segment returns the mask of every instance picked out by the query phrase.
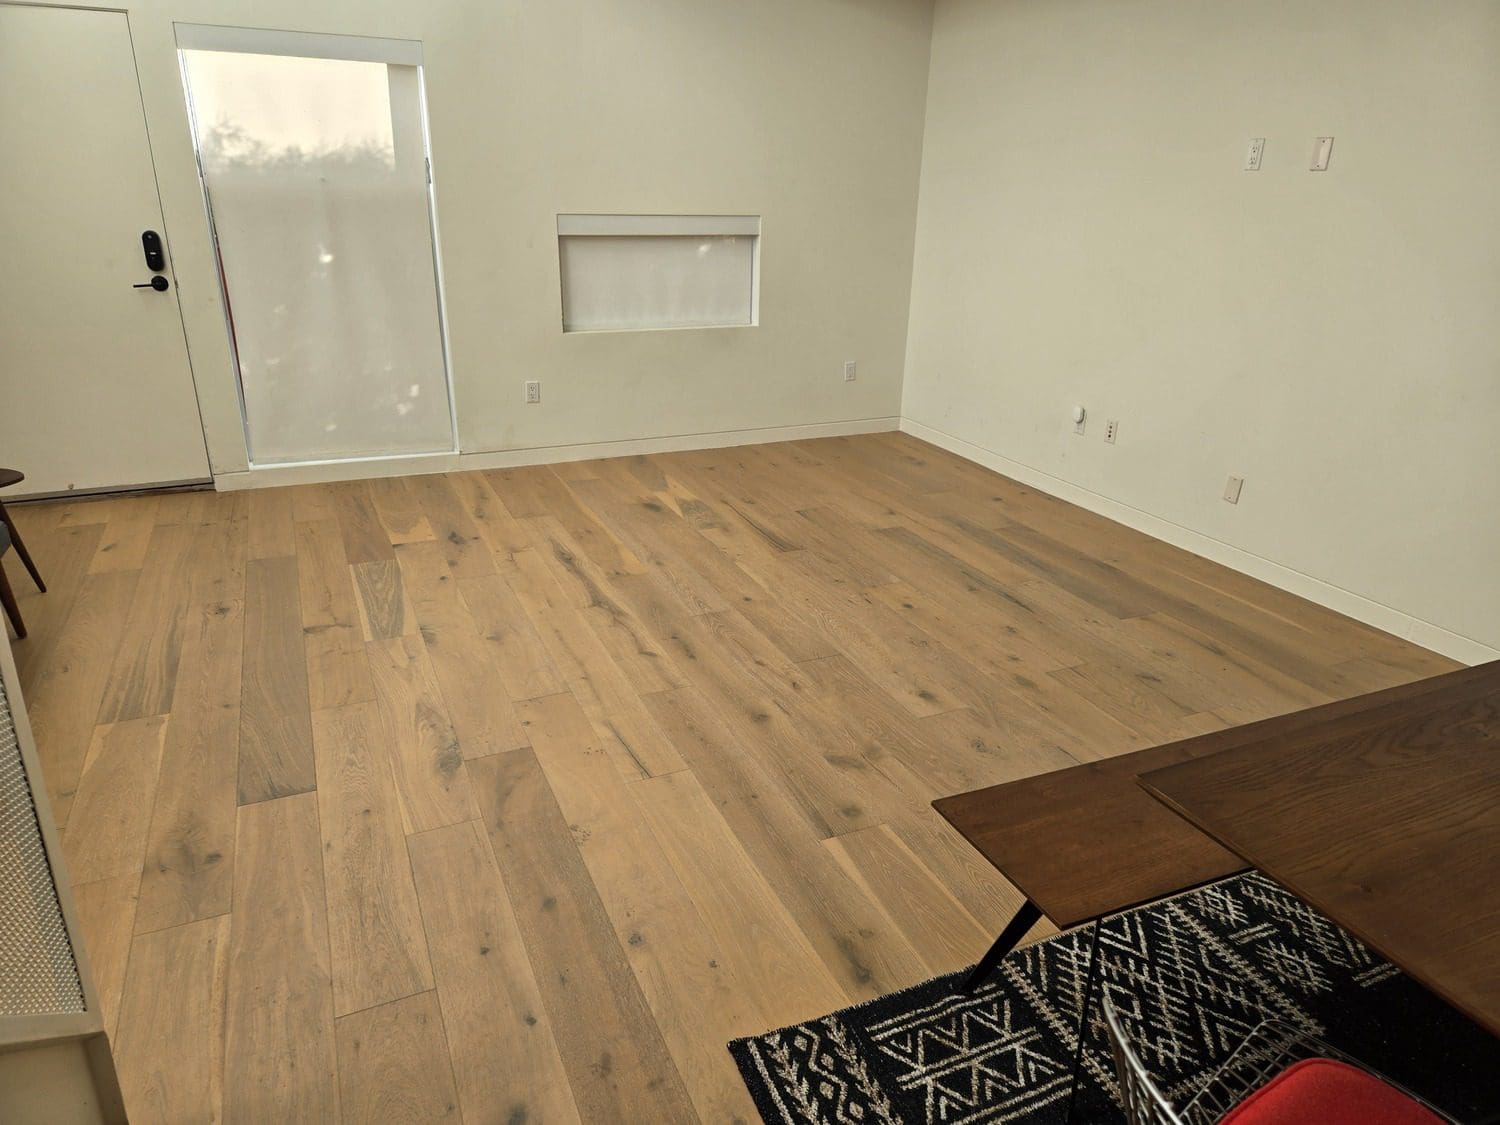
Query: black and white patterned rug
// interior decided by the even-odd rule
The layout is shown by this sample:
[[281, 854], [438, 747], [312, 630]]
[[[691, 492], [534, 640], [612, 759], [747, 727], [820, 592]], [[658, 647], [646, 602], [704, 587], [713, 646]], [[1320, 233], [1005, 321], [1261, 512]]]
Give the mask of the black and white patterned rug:
[[[1179, 1106], [1263, 1018], [1274, 1016], [1306, 1029], [1396, 1080], [1464, 1122], [1500, 1122], [1500, 1043], [1432, 996], [1323, 916], [1256, 872], [1232, 878], [1107, 920], [1101, 924], [1097, 988], [1108, 992], [1144, 1062]], [[974, 996], [959, 991], [964, 974], [953, 974], [803, 1024], [732, 1042], [729, 1047], [766, 1122], [775, 1125], [962, 1125], [981, 1122], [1051, 1125], [1064, 1121], [1091, 933], [1086, 927], [1014, 951]], [[1087, 1040], [1074, 1121], [1119, 1122], [1113, 1064], [1096, 1002]]]

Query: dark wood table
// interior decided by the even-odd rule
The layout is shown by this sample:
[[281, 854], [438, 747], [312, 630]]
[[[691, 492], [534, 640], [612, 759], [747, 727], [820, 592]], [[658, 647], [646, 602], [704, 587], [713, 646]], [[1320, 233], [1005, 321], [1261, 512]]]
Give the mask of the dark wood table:
[[1152, 748], [940, 799], [932, 806], [990, 863], [1026, 896], [1026, 901], [971, 974], [964, 988], [976, 989], [1043, 914], [1063, 930], [1244, 870], [1246, 863], [1152, 799], [1135, 783], [1138, 773], [1189, 760], [1201, 751], [1188, 742]]
[[976, 987], [1042, 914], [1064, 930], [1245, 870], [1253, 863], [1223, 846], [1159, 802], [1137, 784], [1137, 776], [1240, 748], [1294, 740], [1333, 723], [1356, 723], [1381, 708], [1426, 698], [1439, 690], [1463, 691], [1467, 683], [1487, 679], [1479, 669], [1468, 669], [1164, 745], [940, 799], [932, 806], [1028, 899], [971, 976], [968, 987]]
[[1347, 701], [1312, 722], [1281, 729], [1260, 724], [1224, 733], [1246, 733], [1234, 747], [1143, 773], [1140, 785], [1173, 812], [1337, 922], [1487, 1030], [1500, 1035], [1500, 666], [1499, 661]]

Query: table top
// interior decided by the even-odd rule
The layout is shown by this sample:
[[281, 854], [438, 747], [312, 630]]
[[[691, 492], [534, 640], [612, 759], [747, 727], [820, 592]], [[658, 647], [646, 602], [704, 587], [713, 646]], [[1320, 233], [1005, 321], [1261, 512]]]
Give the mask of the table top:
[[1137, 773], [1189, 759], [1193, 752], [1176, 743], [1075, 766], [933, 801], [933, 807], [970, 843], [1061, 930], [1246, 869], [1246, 863], [1152, 799], [1135, 784]]
[[1220, 731], [935, 800], [932, 806], [982, 855], [1029, 898], [1055, 925], [1064, 929], [1243, 871], [1250, 865], [1153, 798], [1136, 781], [1137, 775], [1246, 745], [1287, 737], [1331, 721], [1429, 693], [1431, 681], [1420, 681]]
[[1360, 705], [1298, 730], [1265, 732], [1235, 747], [1143, 774], [1139, 784], [1153, 797], [1335, 921], [1488, 1030], [1500, 1035], [1500, 665], [1499, 661], [1409, 684], [1402, 698], [1384, 692], [1344, 702]]

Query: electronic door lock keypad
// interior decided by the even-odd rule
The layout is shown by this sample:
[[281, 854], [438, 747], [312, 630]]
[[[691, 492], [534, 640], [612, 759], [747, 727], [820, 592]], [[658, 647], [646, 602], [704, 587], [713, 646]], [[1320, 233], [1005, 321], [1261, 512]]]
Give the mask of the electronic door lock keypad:
[[161, 236], [155, 230], [145, 230], [141, 236], [145, 260], [148, 269], [155, 273], [165, 272], [165, 260]]

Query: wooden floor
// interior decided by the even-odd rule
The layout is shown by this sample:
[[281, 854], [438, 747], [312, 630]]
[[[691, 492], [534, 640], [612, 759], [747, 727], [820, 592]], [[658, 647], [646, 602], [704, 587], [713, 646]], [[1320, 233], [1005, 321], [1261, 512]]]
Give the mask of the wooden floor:
[[1019, 900], [927, 807], [931, 798], [1446, 671], [1453, 663], [1006, 480], [902, 435], [880, 435], [521, 469], [275, 489], [31, 505], [15, 511], [52, 591], [21, 596], [32, 636], [15, 647], [132, 1121], [287, 1121], [648, 1122], [756, 1120], [724, 1042], [899, 988], [973, 961]]

